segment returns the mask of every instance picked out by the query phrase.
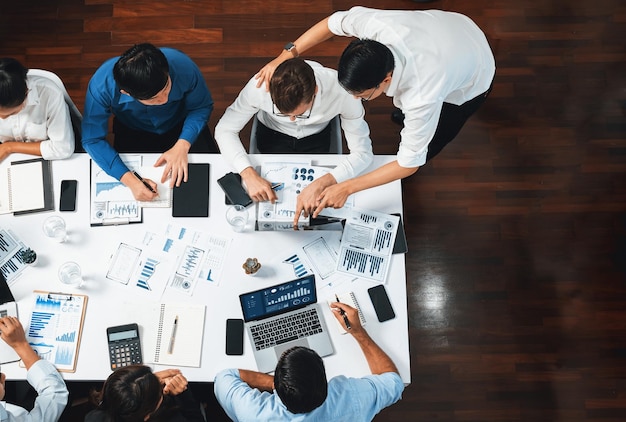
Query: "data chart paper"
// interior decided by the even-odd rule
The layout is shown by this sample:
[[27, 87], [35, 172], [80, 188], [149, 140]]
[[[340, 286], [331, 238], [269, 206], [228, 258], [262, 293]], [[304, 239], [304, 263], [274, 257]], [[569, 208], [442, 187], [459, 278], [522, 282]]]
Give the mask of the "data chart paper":
[[26, 332], [28, 342], [41, 358], [50, 362], [61, 372], [75, 372], [87, 301], [88, 297], [83, 295], [34, 291], [34, 303], [30, 319], [30, 323]]
[[350, 215], [346, 220], [340, 246], [339, 256], [336, 271], [382, 283], [385, 283], [390, 264], [393, 247], [399, 223], [399, 217], [370, 210], [353, 208]]

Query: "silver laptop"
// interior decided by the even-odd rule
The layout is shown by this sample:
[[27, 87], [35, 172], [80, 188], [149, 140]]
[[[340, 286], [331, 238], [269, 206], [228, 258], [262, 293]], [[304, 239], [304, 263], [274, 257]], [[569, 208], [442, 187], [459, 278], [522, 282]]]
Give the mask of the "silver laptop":
[[283, 351], [295, 346], [303, 346], [314, 350], [321, 356], [326, 356], [333, 353], [333, 347], [324, 321], [322, 312], [317, 303], [315, 280], [314, 274], [308, 276], [240, 295], [239, 297], [248, 334], [259, 371], [268, 373], [273, 371]]

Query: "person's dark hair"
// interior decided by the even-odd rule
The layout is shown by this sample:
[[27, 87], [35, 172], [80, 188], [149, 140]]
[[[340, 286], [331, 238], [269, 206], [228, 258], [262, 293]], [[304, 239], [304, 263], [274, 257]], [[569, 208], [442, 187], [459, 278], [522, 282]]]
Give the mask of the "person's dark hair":
[[110, 421], [122, 422], [143, 421], [145, 417], [155, 411], [162, 395], [162, 387], [157, 376], [153, 374], [149, 367], [142, 365], [132, 365], [120, 368], [111, 374], [105, 382], [102, 390], [99, 394], [100, 402], [98, 407], [105, 413]]
[[303, 60], [298, 58], [294, 58], [285, 61], [278, 66], [272, 76], [269, 84], [271, 97], [273, 102], [282, 114], [291, 112], [304, 103], [311, 102], [315, 94], [316, 84], [315, 76], [312, 68]]
[[169, 72], [169, 66], [166, 58], [163, 52], [152, 44], [146, 43], [135, 45], [125, 52], [114, 65], [113, 74], [115, 80], [119, 87], [138, 100], [146, 100], [151, 98], [163, 90], [167, 83]]
[[327, 380], [323, 360], [315, 351], [304, 347], [297, 346], [285, 351], [281, 356], [275, 370], [274, 381], [275, 390], [283, 403], [289, 411], [295, 414], [300, 413], [307, 413], [319, 407], [325, 400], [327, 396]]
[[28, 69], [15, 59], [11, 58], [0, 58], [0, 107], [7, 108], [12, 108], [21, 105], [25, 100], [27, 93], [27, 75]]
[[351, 93], [360, 93], [364, 91], [375, 87], [383, 81], [389, 72], [393, 71], [395, 66], [393, 54], [389, 48], [381, 43], [373, 40], [363, 39], [356, 39], [349, 44], [341, 55], [338, 66], [338, 81], [342, 87]]

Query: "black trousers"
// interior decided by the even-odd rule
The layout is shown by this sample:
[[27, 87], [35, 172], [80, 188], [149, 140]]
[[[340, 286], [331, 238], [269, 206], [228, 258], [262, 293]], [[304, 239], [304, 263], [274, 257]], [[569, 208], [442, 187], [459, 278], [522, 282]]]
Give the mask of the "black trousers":
[[[178, 140], [183, 128], [183, 121], [166, 133], [160, 134], [132, 129], [122, 123], [114, 117], [113, 123], [114, 143], [114, 147], [117, 152], [126, 153], [163, 153], [172, 147]], [[218, 153], [218, 148], [208, 127], [206, 125], [196, 140], [191, 146], [190, 153]]]
[[330, 122], [321, 132], [299, 139], [290, 136], [280, 132], [270, 129], [258, 121], [256, 133], [257, 145], [258, 150], [262, 153], [284, 154], [297, 153], [329, 153], [330, 145]]
[[430, 160], [440, 153], [443, 148], [456, 137], [466, 122], [480, 107], [484, 102], [491, 91], [492, 85], [487, 91], [459, 106], [444, 102], [437, 127], [433, 138], [429, 144], [426, 161]]

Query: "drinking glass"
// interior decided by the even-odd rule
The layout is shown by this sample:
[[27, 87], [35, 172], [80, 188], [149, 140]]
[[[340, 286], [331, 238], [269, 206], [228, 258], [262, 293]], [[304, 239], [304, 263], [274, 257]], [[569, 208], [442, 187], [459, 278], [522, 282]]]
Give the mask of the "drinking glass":
[[242, 232], [245, 228], [248, 221], [248, 210], [244, 206], [236, 204], [237, 205], [230, 205], [227, 209], [226, 214], [226, 218], [232, 230], [236, 232]]
[[66, 226], [65, 220], [59, 216], [50, 216], [44, 221], [43, 226], [43, 230], [45, 235], [55, 240], [60, 243], [65, 242], [67, 237]]
[[61, 282], [64, 284], [80, 288], [84, 281], [82, 277], [81, 267], [76, 262], [70, 261], [61, 265], [58, 271], [58, 276]]

